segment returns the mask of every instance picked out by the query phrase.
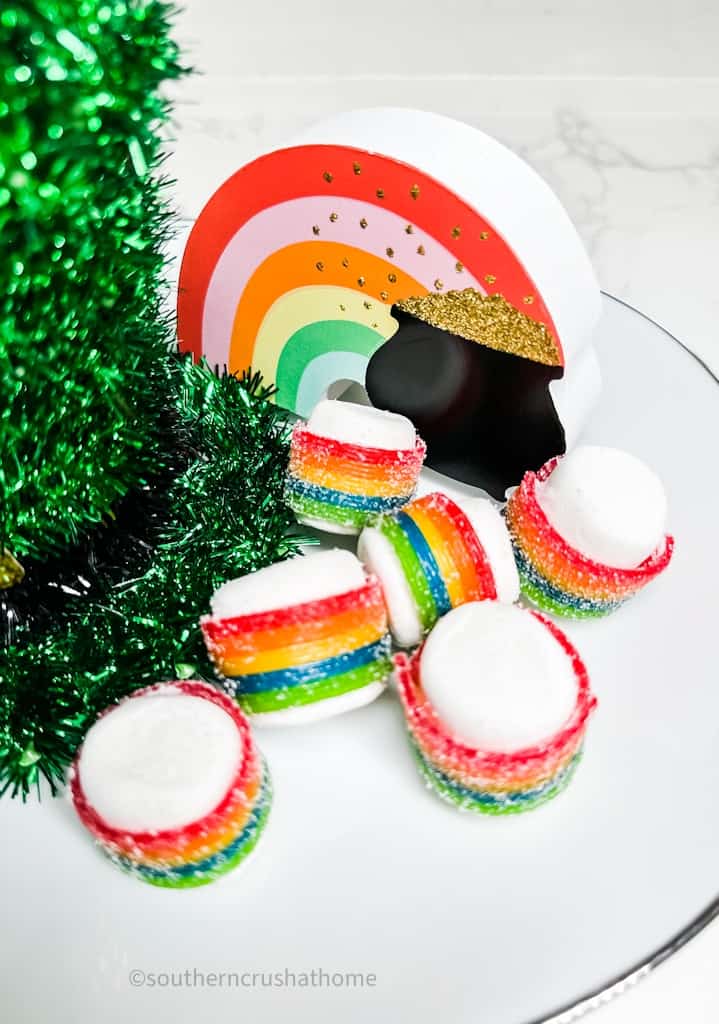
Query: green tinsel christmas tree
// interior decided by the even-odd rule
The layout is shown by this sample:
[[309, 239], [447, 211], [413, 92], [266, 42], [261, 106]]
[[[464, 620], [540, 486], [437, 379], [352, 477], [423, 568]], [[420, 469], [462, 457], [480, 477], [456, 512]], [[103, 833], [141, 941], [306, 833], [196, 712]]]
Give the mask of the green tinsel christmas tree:
[[116, 500], [154, 466], [158, 420], [167, 399], [167, 378], [164, 363], [169, 331], [160, 313], [163, 241], [168, 230], [168, 217], [153, 170], [159, 159], [157, 125], [167, 117], [159, 92], [162, 81], [180, 75], [177, 51], [168, 34], [168, 7], [161, 3], [104, 4], [77, 0], [11, 3], [0, 12], [3, 101], [0, 105], [0, 230], [7, 256], [0, 263], [0, 376], [4, 384], [0, 417], [4, 454], [0, 475], [0, 543], [8, 559], [40, 558], [65, 549], [91, 525], [102, 521]]
[[106, 704], [147, 683], [190, 675], [210, 677], [196, 622], [218, 583], [292, 553], [300, 540], [287, 535], [293, 521], [281, 498], [288, 444], [286, 424], [267, 401], [268, 391], [256, 378], [218, 377], [171, 352], [171, 326], [161, 312], [164, 283], [163, 248], [172, 222], [158, 174], [161, 156], [160, 128], [168, 116], [160, 85], [182, 73], [169, 32], [172, 8], [158, 0], [111, 3], [95, 0], [13, 0], [0, 11], [0, 228], [8, 258], [0, 262], [0, 500], [0, 789], [24, 794], [44, 776], [54, 789], [90, 722]]

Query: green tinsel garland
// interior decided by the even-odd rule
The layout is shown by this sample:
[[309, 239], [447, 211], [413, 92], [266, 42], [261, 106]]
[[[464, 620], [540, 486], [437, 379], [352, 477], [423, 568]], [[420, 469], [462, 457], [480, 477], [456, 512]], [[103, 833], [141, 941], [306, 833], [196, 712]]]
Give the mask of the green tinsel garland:
[[143, 508], [151, 508], [155, 525], [143, 536], [143, 522], [119, 522], [110, 528], [130, 537], [124, 564], [117, 564], [117, 538], [113, 535], [114, 564], [94, 567], [92, 600], [81, 593], [67, 595], [64, 617], [41, 636], [28, 626], [19, 628], [13, 644], [0, 654], [0, 791], [25, 794], [44, 777], [54, 790], [90, 723], [101, 709], [140, 686], [181, 677], [213, 678], [198, 626], [199, 616], [209, 609], [210, 595], [221, 582], [295, 553], [303, 538], [291, 534], [294, 518], [281, 499], [289, 447], [287, 420], [266, 399], [267, 393], [257, 378], [216, 377], [206, 366], [179, 359], [170, 363], [170, 375], [176, 395], [174, 436], [186, 465], [170, 482], [142, 488], [134, 518], [142, 518]]
[[169, 113], [159, 86], [182, 73], [169, 31], [172, 6], [156, 0], [5, 0], [0, 11], [0, 230], [4, 254], [0, 262], [0, 497], [0, 585], [20, 572], [17, 563], [61, 553], [94, 524], [101, 522], [118, 499], [156, 465], [159, 420], [169, 400], [166, 354], [170, 329], [160, 312], [164, 263], [162, 248], [168, 231], [169, 215], [156, 174], [162, 144], [158, 129]]

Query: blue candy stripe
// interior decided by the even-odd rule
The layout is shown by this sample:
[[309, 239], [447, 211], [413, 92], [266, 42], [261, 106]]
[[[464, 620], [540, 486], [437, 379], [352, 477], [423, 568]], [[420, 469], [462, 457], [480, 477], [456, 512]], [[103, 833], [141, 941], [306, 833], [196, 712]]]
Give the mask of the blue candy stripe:
[[535, 802], [562, 785], [574, 771], [582, 755], [581, 748], [566, 766], [542, 785], [533, 789], [510, 791], [500, 795], [470, 788], [459, 783], [430, 762], [415, 743], [411, 740], [415, 755], [428, 775], [436, 780], [452, 792], [458, 799], [489, 807], [506, 807]]
[[545, 594], [547, 598], [570, 610], [575, 609], [589, 615], [604, 615], [618, 607], [623, 601], [594, 600], [562, 590], [546, 578], [529, 559], [525, 552], [519, 547], [517, 543], [513, 542], [514, 555], [518, 570], [521, 576], [525, 576], [531, 583]]
[[252, 837], [257, 829], [262, 825], [271, 801], [272, 789], [269, 773], [263, 765], [264, 776], [261, 789], [250, 816], [242, 830], [226, 847], [209, 857], [199, 861], [189, 862], [181, 866], [173, 866], [165, 868], [148, 866], [120, 855], [112, 854], [111, 858], [128, 871], [139, 874], [150, 879], [177, 880], [201, 874], [211, 873], [222, 869], [224, 864], [238, 853], [243, 845]]
[[315, 682], [359, 668], [381, 659], [389, 658], [391, 643], [388, 636], [383, 636], [379, 640], [352, 651], [318, 661], [284, 669], [233, 677], [236, 681], [238, 695], [271, 691]]
[[396, 516], [398, 523], [404, 531], [413, 547], [421, 565], [437, 608], [437, 612], [440, 617], [450, 611], [452, 607], [450, 598], [438, 564], [430, 547], [420, 528], [414, 520], [404, 512], [400, 512]]
[[392, 511], [406, 504], [409, 495], [401, 495], [390, 497], [374, 497], [352, 494], [309, 483], [289, 474], [286, 480], [286, 490], [291, 495], [295, 495], [331, 505], [368, 513], [379, 513]]

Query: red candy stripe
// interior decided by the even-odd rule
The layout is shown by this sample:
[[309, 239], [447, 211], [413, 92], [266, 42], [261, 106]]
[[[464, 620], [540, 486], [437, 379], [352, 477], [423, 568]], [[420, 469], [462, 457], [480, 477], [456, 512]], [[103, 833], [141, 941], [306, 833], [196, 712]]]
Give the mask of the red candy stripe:
[[292, 433], [292, 446], [306, 450], [320, 457], [327, 455], [381, 467], [396, 467], [398, 463], [411, 466], [419, 472], [423, 463], [426, 451], [425, 442], [418, 436], [413, 449], [388, 450], [351, 444], [324, 437], [313, 433], [302, 423], [297, 423]]
[[[244, 790], [256, 775], [258, 764], [258, 755], [252, 739], [247, 718], [236, 703], [211, 685], [194, 681], [179, 681], [151, 686], [137, 691], [124, 700], [130, 700], [156, 692], [168, 685], [180, 690], [186, 695], [201, 698], [216, 704], [232, 718], [240, 733], [242, 745], [242, 758], [236, 774], [230, 783], [227, 792], [215, 809], [204, 817], [183, 827], [156, 831], [133, 832], [126, 829], [117, 829], [104, 820], [89, 804], [83, 789], [80, 776], [82, 748], [78, 752], [72, 768], [70, 783], [73, 802], [79, 816], [86, 828], [104, 843], [123, 847], [130, 836], [137, 846], [151, 846], [155, 843], [181, 843], [185, 840], [216, 831], [244, 798]], [[111, 705], [98, 718], [110, 713], [119, 705]]]
[[352, 609], [367, 608], [378, 606], [384, 607], [384, 600], [381, 585], [377, 577], [368, 575], [367, 582], [360, 587], [342, 594], [274, 610], [227, 618], [214, 618], [206, 615], [201, 621], [202, 631], [208, 645], [222, 641], [226, 637], [241, 633], [270, 630], [306, 622], [322, 621], [330, 617]]

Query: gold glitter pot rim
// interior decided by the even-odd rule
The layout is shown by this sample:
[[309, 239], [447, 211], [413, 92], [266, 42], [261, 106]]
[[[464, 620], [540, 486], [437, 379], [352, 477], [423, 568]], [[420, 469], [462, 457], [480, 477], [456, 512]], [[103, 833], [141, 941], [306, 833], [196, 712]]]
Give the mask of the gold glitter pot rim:
[[544, 365], [561, 366], [562, 360], [558, 345], [547, 327], [514, 307], [501, 294], [483, 295], [474, 289], [469, 288], [407, 298], [396, 303], [396, 308], [440, 329], [495, 350], [519, 356]]

